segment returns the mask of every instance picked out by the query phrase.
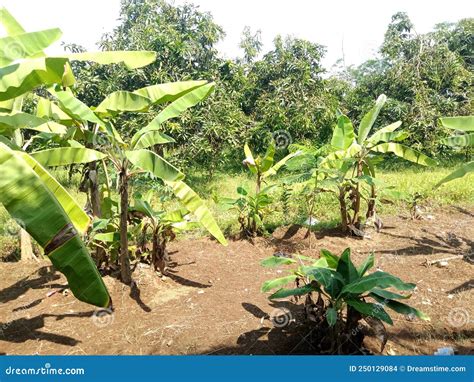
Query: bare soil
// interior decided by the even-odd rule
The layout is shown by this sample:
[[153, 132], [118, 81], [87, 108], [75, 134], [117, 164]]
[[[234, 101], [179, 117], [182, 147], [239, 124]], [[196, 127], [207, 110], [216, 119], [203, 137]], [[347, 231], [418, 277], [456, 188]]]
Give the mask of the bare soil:
[[[311, 250], [305, 228], [293, 226], [278, 229], [271, 237], [258, 239], [253, 244], [247, 241], [232, 241], [226, 248], [209, 239], [181, 240], [170, 244], [171, 258], [175, 263], [166, 279], [162, 280], [147, 266], [137, 266], [133, 276], [138, 286], [132, 290], [113, 277], [107, 276], [105, 281], [114, 302], [115, 312], [111, 315], [101, 316], [89, 305], [79, 302], [68, 292], [65, 278], [51, 268], [48, 262], [0, 262], [0, 354], [315, 354], [318, 350], [311, 341], [312, 326], [306, 322], [301, 305], [289, 301], [271, 302], [260, 291], [261, 282], [281, 275], [278, 270], [260, 267], [259, 262], [277, 251], [297, 252], [317, 258], [320, 249], [325, 248], [339, 253], [349, 245], [352, 249], [354, 262], [359, 263], [373, 250], [376, 256], [376, 267], [396, 275], [405, 281], [417, 283], [417, 287], [409, 303], [428, 314], [432, 321], [411, 320], [393, 312], [394, 325], [388, 328], [389, 339], [383, 354], [432, 354], [437, 348], [451, 346], [459, 354], [473, 354], [474, 344], [474, 225], [474, 209], [451, 208], [433, 213], [433, 219], [414, 221], [405, 216], [384, 217], [385, 228], [379, 233], [373, 232], [368, 240], [342, 236], [335, 230], [319, 231], [311, 236]], [[269, 318], [286, 309], [291, 313], [289, 324], [276, 328]], [[426, 266], [425, 262], [454, 256], [446, 267]], [[367, 337], [364, 345], [374, 353], [380, 352], [376, 337]]]

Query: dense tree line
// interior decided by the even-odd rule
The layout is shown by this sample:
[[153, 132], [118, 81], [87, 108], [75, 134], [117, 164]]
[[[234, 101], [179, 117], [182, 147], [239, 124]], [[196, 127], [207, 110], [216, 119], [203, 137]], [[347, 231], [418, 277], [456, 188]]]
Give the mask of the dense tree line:
[[[224, 35], [223, 29], [215, 23], [211, 15], [190, 4], [179, 6], [169, 4], [163, 0], [122, 0], [120, 24], [110, 33], [102, 37], [99, 45], [105, 50], [154, 50], [158, 55], [156, 63], [130, 73], [122, 66], [99, 66], [81, 63], [75, 68], [79, 78], [77, 95], [89, 104], [98, 104], [105, 94], [118, 89], [132, 90], [151, 84], [178, 80], [203, 79], [216, 81], [216, 91], [206, 102], [180, 119], [165, 124], [162, 129], [176, 138], [173, 157], [192, 165], [203, 166], [211, 173], [222, 166], [235, 164], [243, 143], [248, 140], [258, 153], [275, 134], [287, 133], [280, 155], [284, 154], [288, 142], [323, 146], [331, 136], [337, 109], [341, 110], [357, 122], [381, 93], [388, 95], [388, 103], [380, 118], [380, 123], [402, 120], [411, 142], [416, 148], [438, 157], [452, 153], [437, 142], [447, 134], [437, 122], [440, 116], [473, 114], [472, 92], [473, 78], [474, 19], [436, 25], [431, 33], [418, 34], [406, 13], [397, 13], [392, 18], [377, 56], [357, 67], [343, 67], [330, 77], [321, 64], [326, 49], [322, 45], [301, 39], [277, 36], [270, 51], [262, 55], [260, 34], [245, 27], [240, 45], [244, 56], [230, 60], [219, 56], [216, 45]], [[124, 135], [128, 135], [147, 122], [147, 115], [133, 115], [120, 120], [117, 127]], [[81, 50], [79, 46], [71, 44], [66, 49]]]

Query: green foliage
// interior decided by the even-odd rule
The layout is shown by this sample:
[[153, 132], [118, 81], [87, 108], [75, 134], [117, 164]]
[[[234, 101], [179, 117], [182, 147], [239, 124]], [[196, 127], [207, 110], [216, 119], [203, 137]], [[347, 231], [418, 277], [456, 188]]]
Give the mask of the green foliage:
[[270, 143], [264, 156], [259, 156], [255, 157], [246, 143], [244, 147], [245, 158], [243, 164], [247, 167], [251, 174], [255, 176], [255, 194], [251, 193], [245, 188], [241, 186], [237, 187], [237, 192], [240, 196], [236, 199], [225, 198], [222, 201], [231, 208], [236, 209], [239, 213], [239, 221], [242, 235], [252, 237], [265, 232], [265, 228], [263, 220], [269, 206], [273, 203], [273, 199], [269, 193], [275, 186], [266, 187], [262, 189], [262, 185], [268, 177], [275, 175], [285, 164], [290, 159], [298, 155], [300, 152], [291, 153], [276, 163], [274, 163], [275, 147], [274, 143]]
[[[468, 147], [474, 147], [474, 116], [466, 116], [464, 117], [455, 117], [441, 118], [440, 120], [442, 125], [448, 129], [457, 130], [458, 134], [445, 139], [440, 142], [443, 144], [457, 148]], [[435, 187], [436, 188], [447, 182], [460, 178], [469, 173], [474, 171], [474, 161], [470, 161], [462, 165], [454, 171], [437, 183]]]
[[355, 68], [349, 68], [343, 76], [354, 84], [344, 99], [344, 106], [352, 119], [357, 119], [370, 108], [371, 99], [382, 93], [386, 94], [389, 100], [381, 117], [381, 125], [400, 119], [409, 134], [408, 141], [411, 147], [432, 155], [446, 156], [453, 153], [438, 143], [448, 132], [437, 121], [440, 115], [452, 116], [473, 114], [472, 104], [473, 74], [472, 65], [473, 19], [465, 19], [453, 24], [444, 23], [436, 26], [435, 31], [424, 34], [417, 34], [411, 21], [406, 13], [398, 13], [393, 16], [380, 51], [381, 55], [380, 59], [372, 59]]
[[[357, 335], [361, 330], [357, 328], [361, 319], [365, 320], [370, 326], [382, 328], [382, 351], [387, 339], [387, 334], [383, 323], [393, 324], [393, 320], [385, 309], [388, 308], [396, 312], [425, 320], [430, 320], [424, 313], [397, 300], [406, 299], [411, 295], [403, 295], [389, 291], [388, 288], [404, 291], [409, 291], [415, 289], [415, 284], [406, 283], [389, 273], [378, 271], [366, 274], [374, 265], [374, 257], [372, 253], [357, 269], [351, 259], [349, 247], [339, 257], [326, 250], [321, 251], [319, 260], [309, 259], [296, 254], [289, 258], [271, 257], [262, 261], [263, 266], [275, 266], [292, 264], [298, 267], [292, 271], [290, 275], [267, 281], [262, 286], [262, 292], [267, 292], [274, 289], [279, 289], [268, 297], [272, 300], [293, 296], [297, 297], [306, 295], [305, 304], [308, 318], [313, 321], [323, 335], [322, 342], [330, 340], [330, 352], [343, 352], [347, 336], [357, 343], [361, 343], [363, 337]], [[296, 282], [296, 288], [283, 288], [291, 282]]]

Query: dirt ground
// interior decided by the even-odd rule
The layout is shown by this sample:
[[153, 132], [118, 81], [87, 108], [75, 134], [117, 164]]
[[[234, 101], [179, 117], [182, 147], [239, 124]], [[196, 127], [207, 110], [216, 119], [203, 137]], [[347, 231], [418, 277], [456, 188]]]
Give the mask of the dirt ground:
[[[260, 291], [261, 282], [281, 275], [278, 270], [261, 267], [258, 262], [277, 251], [299, 252], [317, 258], [320, 249], [325, 248], [339, 253], [347, 246], [353, 248], [353, 260], [359, 264], [371, 250], [376, 253], [376, 267], [396, 275], [408, 282], [416, 283], [417, 287], [409, 303], [428, 314], [432, 321], [411, 320], [393, 312], [394, 325], [388, 328], [389, 338], [383, 354], [432, 354], [439, 347], [452, 346], [458, 354], [473, 354], [474, 346], [474, 209], [451, 208], [444, 212], [433, 212], [433, 219], [413, 221], [404, 216], [384, 217], [385, 227], [380, 233], [372, 233], [370, 239], [343, 238], [334, 230], [318, 232], [312, 237], [312, 250], [308, 246], [308, 239], [303, 239], [307, 230], [296, 227], [281, 228], [268, 239], [258, 239], [254, 245], [246, 241], [232, 241], [227, 248], [207, 239], [177, 241], [170, 245], [172, 259], [175, 264], [167, 278], [163, 281], [147, 267], [138, 267], [133, 275], [138, 287], [132, 291], [113, 277], [104, 277], [114, 302], [115, 311], [112, 315], [100, 316], [88, 305], [75, 300], [70, 293], [59, 292], [49, 295], [66, 286], [65, 278], [52, 270], [48, 263], [0, 263], [0, 354], [313, 354], [318, 352], [311, 340], [311, 327], [304, 319], [302, 307], [289, 301], [272, 303]], [[286, 326], [276, 328], [268, 318], [286, 310], [292, 316]], [[427, 266], [423, 262], [453, 257], [447, 267]], [[376, 338], [367, 337], [365, 344], [374, 354], [380, 351]]]

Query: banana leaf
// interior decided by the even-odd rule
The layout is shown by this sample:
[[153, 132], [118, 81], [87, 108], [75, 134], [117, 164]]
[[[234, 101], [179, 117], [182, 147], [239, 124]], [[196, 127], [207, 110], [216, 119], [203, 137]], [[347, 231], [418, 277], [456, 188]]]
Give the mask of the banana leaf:
[[355, 135], [352, 123], [348, 117], [344, 115], [340, 115], [338, 119], [337, 123], [334, 129], [333, 134], [331, 141], [331, 146], [339, 150], [345, 150], [350, 147], [353, 142], [355, 138]]
[[147, 111], [152, 104], [151, 100], [148, 98], [132, 92], [124, 91], [117, 91], [110, 94], [93, 110], [97, 113], [109, 115], [114, 115], [120, 112], [143, 112]]
[[187, 184], [182, 181], [177, 181], [173, 182], [165, 181], [172, 189], [174, 194], [178, 198], [185, 208], [194, 214], [201, 225], [223, 245], [227, 245], [227, 242], [219, 227], [213, 217], [211, 213], [203, 201]]
[[24, 152], [19, 151], [18, 153], [22, 158], [41, 179], [43, 183], [55, 197], [77, 230], [81, 234], [85, 234], [90, 223], [90, 218], [74, 199], [60, 183], [44, 168], [33, 158], [31, 156]]
[[26, 32], [23, 28], [18, 22], [9, 12], [5, 7], [0, 7], [0, 22], [3, 26], [8, 36], [9, 35], [14, 35], [21, 34]]
[[34, 32], [11, 35], [0, 38], [0, 45], [3, 49], [0, 49], [0, 66], [5, 66], [19, 59], [34, 57], [35, 55], [42, 54], [43, 50], [59, 39], [62, 34], [61, 30], [57, 28], [51, 29]]
[[126, 157], [133, 165], [154, 175], [165, 181], [176, 181], [184, 178], [184, 174], [180, 172], [177, 168], [172, 165], [163, 158], [150, 150], [140, 149], [141, 150], [125, 151]]
[[372, 151], [386, 153], [391, 152], [400, 157], [409, 161], [426, 166], [433, 166], [437, 164], [437, 162], [427, 156], [408, 147], [398, 143], [392, 142], [378, 144], [371, 148]]
[[462, 116], [458, 117], [452, 117], [440, 118], [440, 120], [443, 126], [447, 128], [456, 130], [465, 131], [474, 131], [474, 116]]
[[176, 141], [171, 137], [159, 131], [153, 131], [147, 132], [141, 135], [133, 147], [135, 149], [142, 149], [150, 147], [159, 144], [172, 143]]
[[437, 183], [434, 188], [436, 188], [447, 182], [460, 178], [468, 174], [469, 173], [474, 172], [474, 161], [472, 161], [465, 164], [464, 164], [459, 167], [454, 171]]
[[88, 163], [106, 158], [106, 155], [92, 149], [77, 147], [62, 147], [58, 148], [48, 149], [30, 153], [33, 158], [44, 166], [64, 166], [74, 164]]
[[93, 261], [66, 213], [35, 171], [24, 161], [19, 153], [12, 150], [0, 142], [0, 201], [12, 217], [19, 221], [21, 225], [37, 242], [44, 249], [45, 253], [57, 269], [66, 276], [70, 289], [76, 298], [87, 303], [102, 307], [109, 307], [111, 302], [107, 289]]
[[441, 143], [448, 146], [455, 147], [473, 147], [474, 145], [474, 133], [469, 133], [471, 134], [458, 135], [454, 135], [450, 137], [441, 140], [440, 143]]
[[369, 112], [365, 114], [360, 123], [358, 133], [358, 143], [363, 144], [371, 130], [379, 114], [381, 109], [385, 103], [387, 98], [383, 93], [378, 98], [375, 104]]
[[[15, 98], [32, 90], [41, 85], [62, 84], [67, 74], [67, 64], [68, 62], [66, 58], [55, 58], [47, 57], [41, 58], [31, 59], [0, 68], [0, 101]], [[66, 80], [70, 86], [73, 79], [70, 75]]]
[[175, 100], [159, 113], [148, 125], [141, 129], [133, 136], [131, 141], [132, 147], [136, 144], [141, 135], [148, 131], [159, 130], [161, 124], [169, 119], [177, 117], [189, 108], [194, 106], [205, 98], [214, 90], [215, 84], [213, 83], [209, 83], [196, 88]]
[[129, 69], [134, 69], [146, 66], [150, 64], [156, 60], [156, 52], [152, 51], [102, 51], [98, 52], [90, 52], [72, 53], [60, 56], [67, 58], [72, 61], [89, 61], [104, 65], [122, 63]]
[[173, 82], [167, 83], [148, 86], [134, 91], [132, 92], [134, 93], [147, 98], [150, 99], [153, 104], [160, 104], [165, 103], [172, 102], [189, 92], [193, 90], [206, 84], [208, 81], [183, 81], [181, 82]]
[[397, 129], [402, 125], [402, 121], [398, 121], [394, 123], [393, 123], [382, 128], [373, 133], [367, 140], [368, 141], [374, 144], [378, 143], [382, 138], [385, 134], [394, 132]]

